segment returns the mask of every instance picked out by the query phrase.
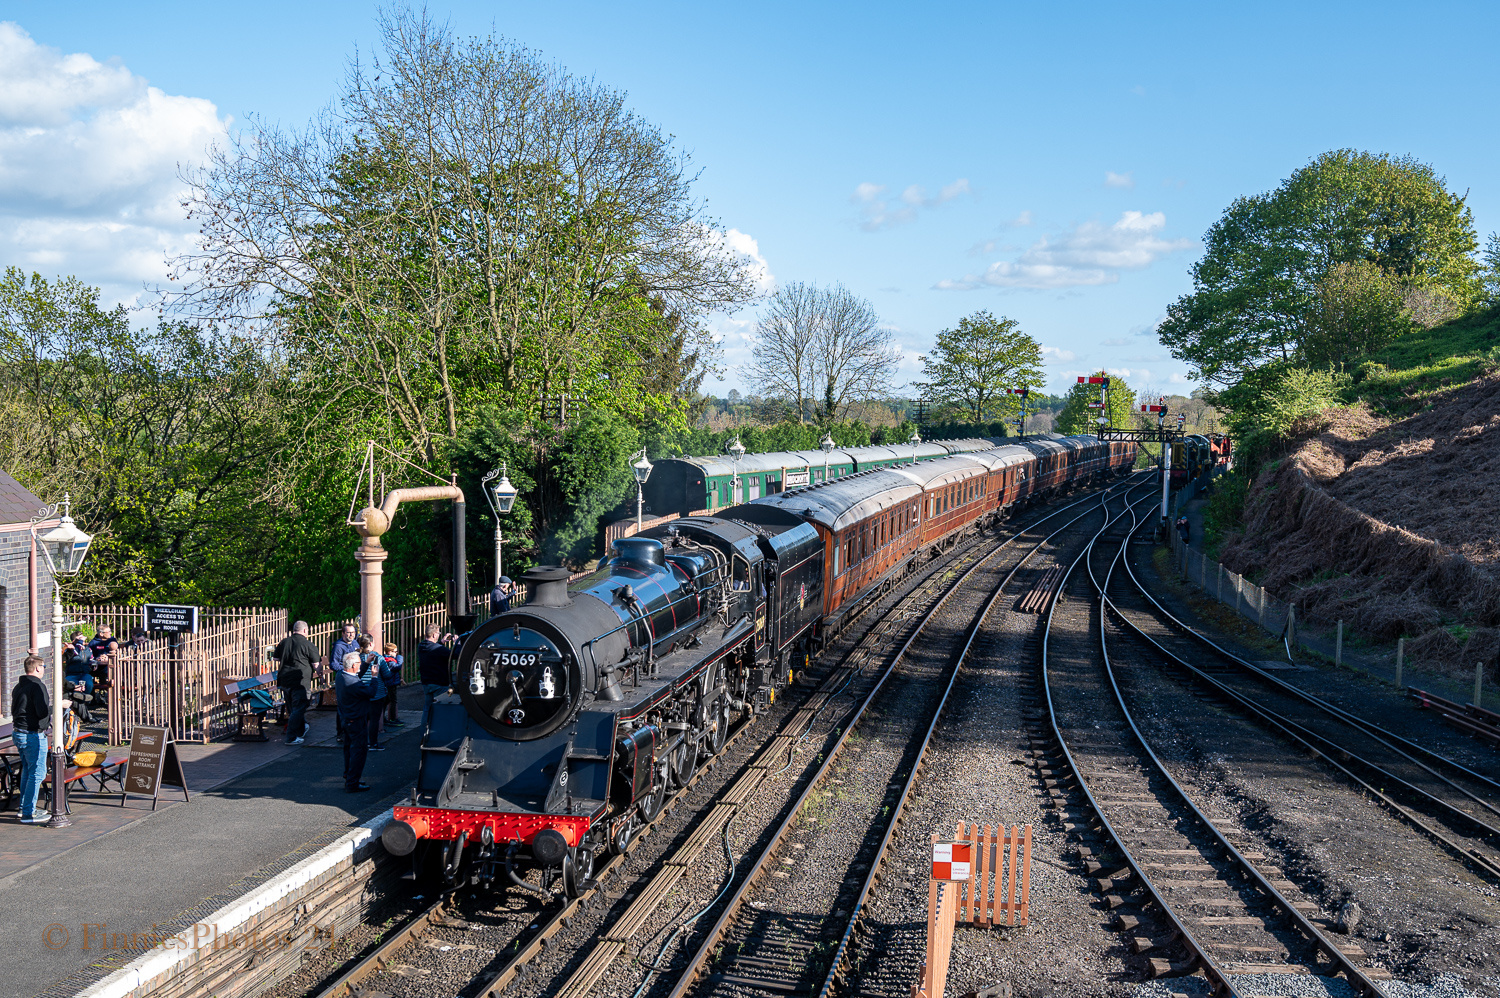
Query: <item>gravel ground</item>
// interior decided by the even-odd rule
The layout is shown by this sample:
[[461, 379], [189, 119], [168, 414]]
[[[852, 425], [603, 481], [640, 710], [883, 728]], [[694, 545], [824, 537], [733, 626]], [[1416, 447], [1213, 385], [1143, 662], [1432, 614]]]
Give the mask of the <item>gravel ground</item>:
[[[627, 959], [615, 960], [595, 990], [596, 995], [630, 995], [641, 985], [648, 965], [684, 922], [722, 892], [729, 866], [725, 853], [726, 844], [738, 865], [763, 849], [790, 802], [801, 792], [838, 719], [856, 703], [857, 681], [820, 716], [782, 770], [767, 778], [731, 822], [720, 842], [704, 851], [626, 949]], [[557, 993], [591, 950], [596, 939], [623, 913], [648, 878], [632, 874], [630, 882], [612, 886], [609, 896], [594, 905], [569, 929], [559, 934], [528, 975], [508, 988], [507, 994], [529, 998]], [[635, 872], [649, 872], [694, 828], [699, 817], [740, 769], [739, 765], [722, 766], [723, 778], [704, 782], [680, 807], [673, 826], [665, 828], [654, 845], [631, 864]], [[866, 615], [802, 682], [814, 684], [883, 616], [897, 611], [906, 595], [921, 585], [930, 572], [922, 570], [912, 576]], [[931, 578], [948, 577], [965, 558], [996, 543], [993, 537], [968, 539], [955, 553], [931, 568]], [[769, 723], [762, 719], [763, 732], [742, 740], [746, 753], [758, 749], [780, 725]], [[683, 931], [663, 959], [669, 960], [685, 946], [697, 947], [692, 932]], [[774, 706], [789, 715], [802, 698], [782, 696]], [[873, 672], [895, 647], [879, 649], [866, 671]], [[707, 916], [691, 928], [702, 931], [711, 919]]]
[[989, 617], [975, 653], [961, 675], [929, 753], [923, 777], [908, 802], [906, 816], [887, 863], [887, 877], [873, 894], [863, 923], [872, 934], [856, 959], [852, 975], [862, 995], [905, 996], [918, 976], [925, 949], [927, 887], [932, 836], [950, 837], [957, 822], [1033, 827], [1029, 926], [986, 928], [961, 927], [956, 931], [948, 985], [950, 995], [999, 985], [1017, 996], [1097, 996], [1121, 994], [1125, 951], [1082, 873], [1075, 847], [1067, 841], [1042, 795], [1031, 763], [1028, 721], [1039, 714], [1032, 681], [1036, 672], [1039, 616], [1015, 612], [1015, 606], [1051, 566], [1073, 560], [1087, 538], [1074, 535], [1046, 546], [1026, 564]]
[[[1352, 900], [1364, 911], [1354, 939], [1374, 960], [1405, 981], [1420, 983], [1450, 974], [1473, 990], [1500, 973], [1500, 891], [1320, 763], [1314, 762], [1225, 708], [1192, 699], [1195, 711], [1180, 710], [1176, 683], [1151, 672], [1136, 676], [1144, 707], [1153, 734], [1177, 777], [1188, 782], [1282, 863], [1289, 878], [1330, 914]], [[1362, 676], [1329, 667], [1281, 674], [1303, 688], [1443, 752], [1461, 748], [1468, 761], [1494, 769], [1494, 756], [1467, 739], [1457, 739], [1428, 713], [1413, 710], [1391, 688]]]

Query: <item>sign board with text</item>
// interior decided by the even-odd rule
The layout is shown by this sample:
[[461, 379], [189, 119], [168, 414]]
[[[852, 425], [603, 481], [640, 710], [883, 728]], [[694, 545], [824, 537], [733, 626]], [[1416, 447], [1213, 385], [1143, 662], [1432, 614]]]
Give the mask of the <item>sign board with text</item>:
[[127, 766], [123, 782], [122, 808], [129, 794], [152, 795], [154, 811], [163, 786], [181, 787], [185, 800], [190, 800], [180, 759], [176, 750], [176, 744], [168, 729], [160, 727], [135, 726], [132, 730]]
[[144, 617], [143, 626], [148, 633], [173, 634], [196, 633], [198, 629], [199, 617], [199, 608], [195, 606], [156, 604], [145, 604], [144, 609]]
[[933, 866], [932, 879], [936, 881], [966, 881], [970, 879], [972, 860], [972, 845], [968, 842], [934, 842], [933, 847]]
[[788, 489], [810, 485], [810, 472], [806, 471], [788, 471], [785, 475], [785, 480], [784, 487]]

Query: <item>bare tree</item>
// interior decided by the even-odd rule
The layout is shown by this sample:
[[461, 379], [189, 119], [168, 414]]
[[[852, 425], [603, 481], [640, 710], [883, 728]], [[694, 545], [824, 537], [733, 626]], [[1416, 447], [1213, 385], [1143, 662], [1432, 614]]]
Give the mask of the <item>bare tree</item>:
[[399, 11], [382, 18], [384, 57], [369, 67], [354, 63], [339, 101], [303, 133], [259, 125], [214, 153], [208, 167], [187, 177], [193, 188], [187, 207], [203, 229], [199, 247], [172, 263], [187, 289], [176, 304], [190, 314], [265, 323], [296, 354], [341, 368], [361, 393], [346, 403], [379, 408], [419, 453], [431, 458], [436, 440], [456, 434], [462, 407], [499, 390], [510, 404], [536, 403], [537, 391], [630, 391], [632, 364], [640, 365], [659, 315], [672, 315], [692, 337], [707, 338], [698, 320], [710, 309], [736, 306], [754, 295], [746, 262], [722, 240], [690, 190], [694, 175], [669, 138], [628, 110], [621, 94], [543, 62], [534, 52], [491, 37], [461, 41], [423, 15]]
[[867, 300], [857, 297], [840, 284], [822, 292], [820, 311], [822, 315], [815, 353], [815, 365], [822, 402], [822, 417], [831, 422], [847, 405], [888, 397], [900, 359], [899, 352], [892, 343], [889, 330], [882, 328], [873, 307]]
[[899, 359], [888, 330], [882, 328], [871, 304], [838, 285], [827, 288], [796, 282], [778, 287], [758, 324], [748, 379], [758, 392], [780, 401], [800, 421], [819, 418], [831, 421], [849, 405], [887, 397]]
[[756, 327], [751, 366], [747, 378], [753, 393], [781, 400], [801, 423], [814, 415], [815, 353], [820, 338], [822, 293], [816, 286], [794, 282], [779, 287], [771, 296]]

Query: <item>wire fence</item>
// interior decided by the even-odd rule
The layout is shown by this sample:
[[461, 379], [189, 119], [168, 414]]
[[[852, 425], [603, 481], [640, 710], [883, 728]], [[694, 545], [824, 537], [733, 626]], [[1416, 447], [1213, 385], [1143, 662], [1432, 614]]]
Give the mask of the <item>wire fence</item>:
[[1406, 658], [1403, 644], [1377, 646], [1360, 638], [1337, 622], [1332, 636], [1304, 629], [1293, 606], [1280, 600], [1185, 543], [1175, 529], [1170, 533], [1174, 564], [1183, 579], [1291, 648], [1304, 650], [1334, 661], [1338, 666], [1365, 673], [1400, 687], [1419, 688], [1459, 703], [1470, 703], [1500, 713], [1500, 686], [1480, 662], [1455, 662], [1440, 671], [1431, 663], [1417, 663]]
[[1273, 597], [1264, 590], [1187, 545], [1175, 529], [1170, 534], [1175, 563], [1181, 577], [1273, 635], [1287, 637], [1293, 644], [1297, 642], [1295, 612], [1292, 606]]

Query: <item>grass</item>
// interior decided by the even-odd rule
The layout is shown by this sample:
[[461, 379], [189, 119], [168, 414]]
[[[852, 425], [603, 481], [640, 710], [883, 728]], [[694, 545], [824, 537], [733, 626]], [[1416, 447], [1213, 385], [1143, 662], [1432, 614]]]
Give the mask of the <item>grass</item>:
[[1351, 384], [1342, 391], [1348, 402], [1365, 401], [1376, 411], [1389, 416], [1406, 416], [1429, 405], [1434, 395], [1500, 369], [1500, 307], [1465, 316], [1429, 329], [1420, 329], [1399, 338], [1368, 357], [1354, 370]]

